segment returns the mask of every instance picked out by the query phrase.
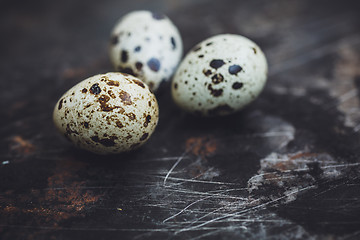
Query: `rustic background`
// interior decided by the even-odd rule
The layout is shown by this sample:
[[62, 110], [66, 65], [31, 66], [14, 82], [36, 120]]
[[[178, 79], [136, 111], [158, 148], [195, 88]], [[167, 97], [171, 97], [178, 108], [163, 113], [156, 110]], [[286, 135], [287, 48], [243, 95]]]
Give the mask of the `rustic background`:
[[[262, 239], [360, 239], [360, 233], [360, 100], [360, 18], [358, 1], [264, 0], [245, 1], [229, 0], [191, 0], [75, 1], [18, 1], [2, 0], [0, 12], [0, 77], [1, 81], [0, 110], [0, 239]], [[51, 117], [53, 107], [60, 96], [73, 85], [89, 76], [113, 70], [106, 54], [110, 32], [117, 19], [128, 11], [146, 9], [167, 14], [178, 27], [182, 35], [186, 52], [201, 40], [219, 33], [235, 33], [247, 36], [261, 46], [268, 58], [270, 70], [268, 84], [258, 100], [238, 114], [223, 118], [204, 119], [192, 117], [180, 111], [171, 100], [168, 84], [158, 95], [160, 110], [160, 120], [157, 130], [147, 144], [136, 152], [111, 156], [99, 156], [76, 149], [55, 131]]]

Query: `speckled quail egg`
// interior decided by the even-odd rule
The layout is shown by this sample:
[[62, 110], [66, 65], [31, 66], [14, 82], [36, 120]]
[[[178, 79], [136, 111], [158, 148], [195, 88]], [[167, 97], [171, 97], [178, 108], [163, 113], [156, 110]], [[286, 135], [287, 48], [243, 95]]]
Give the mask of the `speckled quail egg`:
[[240, 35], [228, 34], [220, 34], [212, 37], [203, 41], [194, 47], [186, 56], [181, 63], [174, 77], [172, 84], [172, 96], [176, 104], [186, 111], [203, 116], [218, 116], [231, 114], [239, 110], [254, 100], [260, 94], [266, 82], [268, 69], [266, 59], [264, 54], [259, 47], [252, 41]]
[[138, 77], [145, 82], [149, 86], [151, 90], [155, 92], [163, 81], [168, 81], [175, 71], [181, 59], [183, 49], [182, 40], [178, 30], [168, 17], [164, 15], [147, 11], [134, 11], [121, 18], [115, 26], [111, 34], [110, 53], [110, 59], [117, 71], [128, 73]]
[[149, 138], [154, 131], [158, 121], [158, 106], [157, 101], [154, 95], [142, 81], [132, 75], [120, 73], [108, 73], [94, 76], [84, 80], [73, 87], [69, 90], [60, 98], [55, 107], [53, 113], [53, 120], [57, 128], [61, 133], [78, 147], [99, 154], [105, 154], [118, 153], [135, 149], [144, 144]]

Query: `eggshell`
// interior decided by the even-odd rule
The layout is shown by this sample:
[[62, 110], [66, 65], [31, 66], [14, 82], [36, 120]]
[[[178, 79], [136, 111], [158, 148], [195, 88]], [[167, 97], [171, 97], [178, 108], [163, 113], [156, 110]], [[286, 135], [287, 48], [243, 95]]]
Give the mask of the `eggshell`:
[[197, 45], [189, 52], [181, 63], [174, 77], [172, 84], [172, 96], [176, 104], [186, 111], [203, 116], [218, 116], [231, 114], [241, 109], [255, 99], [261, 92], [266, 82], [268, 69], [266, 59], [264, 54], [259, 47], [252, 41], [240, 35], [228, 34], [222, 34], [210, 38], [203, 41]]
[[134, 11], [121, 18], [115, 26], [111, 34], [110, 53], [110, 59], [117, 71], [128, 73], [138, 77], [146, 83], [152, 91], [156, 91], [162, 82], [168, 80], [174, 73], [182, 55], [183, 47], [181, 37], [179, 31], [169, 18], [164, 15], [147, 11]]
[[60, 98], [55, 107], [53, 113], [53, 120], [58, 130], [68, 139], [80, 148], [99, 154], [103, 154], [118, 153], [135, 149], [144, 144], [149, 138], [155, 129], [158, 121], [158, 105], [155, 96], [150, 91], [147, 85], [137, 78], [127, 74], [117, 73], [108, 73], [94, 76], [84, 80], [73, 87], [69, 90]]

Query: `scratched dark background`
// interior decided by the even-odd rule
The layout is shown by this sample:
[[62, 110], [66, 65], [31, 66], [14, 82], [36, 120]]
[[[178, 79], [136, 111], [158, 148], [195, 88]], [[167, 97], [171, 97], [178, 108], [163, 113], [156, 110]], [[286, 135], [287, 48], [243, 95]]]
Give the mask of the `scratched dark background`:
[[[264, 0], [245, 1], [229, 0], [191, 0], [75, 1], [18, 1], [2, 0], [1, 4], [0, 25], [0, 75], [1, 83], [0, 108], [0, 239], [265, 239], [360, 239], [360, 100], [360, 14], [358, 1]], [[111, 156], [99, 156], [76, 149], [55, 131], [51, 118], [52, 110], [57, 100], [66, 90], [87, 77], [112, 70], [107, 53], [110, 32], [117, 19], [128, 11], [146, 9], [167, 14], [178, 27], [182, 35], [186, 52], [198, 42], [215, 34], [234, 33], [244, 35], [258, 43], [267, 55], [269, 66], [269, 79], [265, 90], [255, 102], [241, 112], [228, 117], [207, 119], [195, 118], [180, 111], [171, 100], [169, 85], [158, 94], [160, 121], [156, 131], [147, 144], [136, 152]]]

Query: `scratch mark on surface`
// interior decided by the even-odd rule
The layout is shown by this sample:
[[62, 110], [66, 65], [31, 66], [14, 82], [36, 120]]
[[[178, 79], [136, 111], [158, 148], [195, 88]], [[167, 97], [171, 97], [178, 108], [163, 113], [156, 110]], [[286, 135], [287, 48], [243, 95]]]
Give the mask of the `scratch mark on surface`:
[[189, 231], [200, 228], [204, 226], [220, 220], [226, 219], [230, 217], [237, 217], [243, 215], [243, 214], [254, 210], [263, 208], [273, 203], [275, 203], [293, 194], [297, 194], [300, 192], [316, 187], [317, 186], [312, 185], [298, 190], [293, 191], [288, 193], [283, 196], [271, 201], [261, 204], [255, 206], [238, 212], [227, 214], [224, 215], [210, 220], [205, 222], [191, 227], [185, 228], [182, 229], [174, 233], [177, 234], [183, 232]]
[[166, 175], [163, 182], [163, 185], [166, 186], [166, 182], [172, 172], [176, 167], [182, 160], [187, 153], [189, 151], [185, 151], [177, 160], [174, 164], [170, 169]]
[[[188, 182], [201, 183], [209, 184], [226, 185], [238, 185], [237, 183], [225, 182], [209, 181], [197, 180], [193, 179], [189, 179], [173, 177], [169, 177], [166, 179], [170, 179], [172, 180]], [[158, 176], [161, 177], [163, 176]]]
[[188, 205], [180, 211], [177, 213], [169, 217], [164, 220], [163, 219], [163, 223], [164, 223], [174, 218], [179, 215], [192, 206], [200, 202], [210, 198], [214, 196], [207, 196], [209, 197], [205, 197], [198, 200]]

